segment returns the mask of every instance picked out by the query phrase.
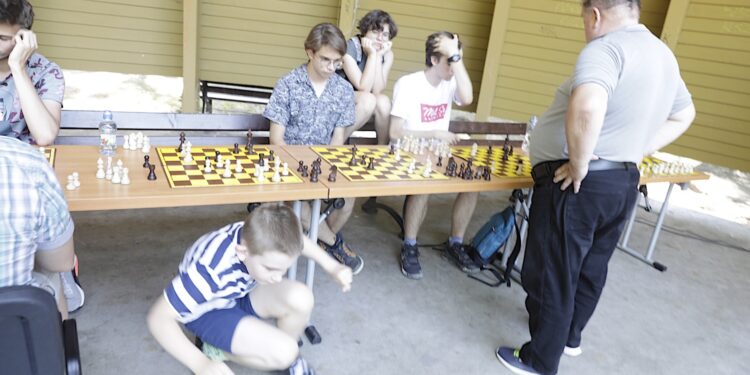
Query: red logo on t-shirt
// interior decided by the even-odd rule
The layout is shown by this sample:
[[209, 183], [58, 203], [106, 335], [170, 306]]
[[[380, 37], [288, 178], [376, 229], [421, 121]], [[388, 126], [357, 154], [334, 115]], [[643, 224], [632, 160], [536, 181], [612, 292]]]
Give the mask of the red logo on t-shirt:
[[421, 104], [421, 119], [423, 123], [428, 122], [433, 122], [444, 118], [447, 108], [447, 104], [442, 104], [433, 106], [425, 104]]

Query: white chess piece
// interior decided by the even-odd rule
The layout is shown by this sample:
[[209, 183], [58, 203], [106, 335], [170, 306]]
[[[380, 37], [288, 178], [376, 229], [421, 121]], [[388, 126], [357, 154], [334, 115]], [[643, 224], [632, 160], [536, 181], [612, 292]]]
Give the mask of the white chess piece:
[[41, 154], [45, 154], [45, 150], [46, 151], [45, 147], [41, 146], [39, 147], [39, 151]]
[[129, 135], [125, 134], [124, 136], [123, 134], [123, 140], [124, 138], [123, 145], [123, 149], [128, 150], [130, 149], [129, 139]]
[[123, 160], [118, 159], [117, 163], [116, 164], [118, 168], [122, 168], [124, 164], [122, 161]]
[[104, 166], [103, 168], [104, 163], [102, 159], [100, 157], [97, 161], [97, 169], [96, 178], [98, 179], [102, 179], [105, 177]]
[[129, 173], [129, 172], [128, 168], [123, 168], [122, 171], [122, 175], [120, 183], [124, 185], [126, 185], [130, 184]]
[[113, 178], [113, 169], [110, 165], [106, 170], [105, 177], [105, 179], [110, 180]]
[[288, 176], [289, 174], [288, 163], [286, 162], [284, 162], [282, 168], [282, 173], [280, 173], [284, 176]]
[[206, 173], [211, 173], [212, 170], [211, 165], [210, 158], [208, 157], [206, 157], [204, 161], [204, 167], [203, 172]]
[[184, 153], [183, 163], [189, 163], [193, 161], [192, 154], [190, 147], [188, 146], [189, 147], [185, 147], [183, 151]]
[[410, 174], [412, 174], [414, 172], [415, 166], [415, 160], [412, 160], [407, 169], [407, 173]]
[[[239, 159], [236, 159], [235, 164], [235, 172], [237, 173], [241, 173], [243, 170], [241, 162]], [[229, 164], [228, 160], [227, 163], [228, 164]]]
[[74, 179], [73, 175], [68, 175], [68, 182], [66, 186], [66, 189], [69, 190], [75, 190], [76, 188], [74, 183]]
[[276, 168], [272, 177], [272, 182], [280, 182], [281, 179], [278, 168], [277, 169]]
[[150, 151], [150, 140], [148, 137], [144, 136], [143, 143], [141, 150], [144, 153], [148, 154]]
[[401, 160], [400, 153], [400, 149], [397, 148], [395, 152], [394, 158], [396, 161], [400, 161]]
[[475, 157], [477, 153], [478, 149], [478, 147], [477, 143], [473, 143], [472, 146], [470, 155], [471, 157]]
[[232, 176], [231, 167], [229, 162], [228, 160], [226, 164], [225, 162], [225, 168], [223, 173], [223, 177], [228, 178]]
[[264, 170], [264, 169], [259, 166], [256, 166], [256, 179], [258, 183], [263, 183], [265, 179]]
[[73, 181], [76, 188], [80, 187], [80, 183], [79, 176], [78, 172], [74, 172], [72, 173], [73, 179]]
[[275, 155], [274, 160], [274, 169], [277, 170], [279, 169], [280, 165], [281, 162], [279, 157], [277, 156], [279, 155]]
[[112, 174], [111, 182], [115, 184], [120, 184], [121, 182], [121, 168], [119, 167], [115, 167], [113, 171], [113, 176]]
[[223, 158], [221, 154], [218, 154], [216, 158], [217, 159], [216, 162], [217, 163], [216, 168], [223, 168], [224, 166]]

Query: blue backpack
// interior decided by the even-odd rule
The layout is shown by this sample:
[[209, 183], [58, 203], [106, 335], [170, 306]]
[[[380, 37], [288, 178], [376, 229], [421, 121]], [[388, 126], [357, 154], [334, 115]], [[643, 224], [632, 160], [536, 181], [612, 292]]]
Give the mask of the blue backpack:
[[[487, 281], [471, 275], [468, 276], [494, 288], [505, 282], [509, 288], [511, 284], [511, 279], [510, 274], [513, 269], [516, 260], [520, 252], [520, 234], [515, 219], [516, 215], [513, 206], [509, 206], [502, 211], [495, 214], [483, 225], [475, 235], [467, 251], [472, 258], [480, 267], [481, 271], [488, 271], [494, 279], [490, 281]], [[493, 263], [504, 254], [501, 250], [509, 238], [515, 227], [518, 238], [502, 273]]]

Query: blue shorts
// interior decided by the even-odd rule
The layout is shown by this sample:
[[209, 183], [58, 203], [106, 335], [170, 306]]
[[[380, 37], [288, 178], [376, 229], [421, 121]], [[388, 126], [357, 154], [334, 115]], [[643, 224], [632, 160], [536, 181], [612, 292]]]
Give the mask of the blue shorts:
[[186, 328], [201, 340], [227, 352], [231, 354], [231, 344], [234, 333], [240, 320], [246, 316], [258, 317], [257, 313], [253, 309], [249, 294], [246, 296], [236, 300], [236, 304], [233, 308], [212, 310], [204, 314], [195, 320], [185, 324]]

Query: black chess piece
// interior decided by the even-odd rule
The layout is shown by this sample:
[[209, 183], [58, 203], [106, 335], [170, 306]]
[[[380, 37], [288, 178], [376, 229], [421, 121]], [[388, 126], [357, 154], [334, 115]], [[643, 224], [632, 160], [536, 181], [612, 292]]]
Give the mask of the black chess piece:
[[362, 154], [364, 155], [361, 155], [361, 157], [360, 164], [362, 165], [366, 165], [367, 163], [366, 159], [366, 155]]
[[491, 157], [493, 150], [492, 146], [490, 143], [488, 146], [488, 157]]
[[265, 167], [265, 155], [263, 153], [259, 153], [259, 159], [258, 164], [263, 167]]
[[155, 173], [155, 165], [151, 164], [150, 163], [148, 167], [149, 169], [149, 173], [147, 177], [148, 180], [156, 180], [157, 178], [156, 174]]
[[297, 172], [303, 172], [304, 167], [304, 163], [303, 161], [299, 161], [298, 163], [299, 165], [297, 169]]
[[443, 165], [442, 162], [442, 156], [438, 156], [438, 160], [436, 166], [439, 167]]
[[251, 129], [250, 131], [249, 129], [247, 132], [246, 138], [247, 136], [246, 150], [248, 154], [253, 154], [253, 150], [252, 139], [253, 138]]
[[275, 154], [274, 151], [275, 150], [269, 150], [269, 160], [275, 159], [274, 158]]
[[239, 152], [239, 145], [240, 144], [236, 143], [235, 142], [233, 152], [234, 154], [238, 154]]
[[315, 170], [314, 169], [310, 175], [310, 182], [318, 182], [318, 172]]
[[389, 153], [388, 154], [390, 155], [394, 155], [395, 153], [395, 145], [391, 144], [389, 149]]
[[183, 146], [186, 139], [185, 134], [184, 132], [180, 132], [179, 139], [180, 143], [177, 149], [177, 152], [182, 152], [183, 150]]
[[329, 176], [328, 177], [328, 181], [331, 182], [336, 182], [337, 174], [337, 165], [336, 167], [335, 165], [331, 167]]
[[215, 160], [217, 160], [218, 162], [219, 156], [220, 155], [221, 155], [220, 151], [215, 151]]
[[490, 181], [491, 179], [491, 174], [489, 168], [485, 168], [484, 170], [483, 177], [485, 181]]
[[302, 177], [308, 177], [309, 175], [308, 170], [308, 166], [303, 166], [303, 168], [301, 174]]
[[358, 149], [356, 145], [357, 144], [353, 145], [352, 149], [352, 153], [355, 154], [357, 153]]
[[367, 167], [368, 170], [373, 170], [375, 169], [374, 162], [374, 158], [372, 157], [369, 158], [369, 163]]
[[150, 164], [149, 159], [150, 161], [150, 157], [149, 155], [145, 155], [144, 158], [143, 168], [148, 168]]
[[349, 165], [351, 166], [355, 166], [357, 165], [356, 154], [353, 154], [351, 159], [350, 160]]
[[508, 153], [506, 150], [503, 154], [502, 158], [502, 162], [503, 160], [504, 162], [508, 160]]
[[460, 168], [458, 173], [459, 177], [463, 177], [465, 169], [464, 163], [461, 163]]
[[511, 155], [511, 157], [514, 153], [514, 149], [512, 145], [510, 145], [509, 148], [509, 155]]

